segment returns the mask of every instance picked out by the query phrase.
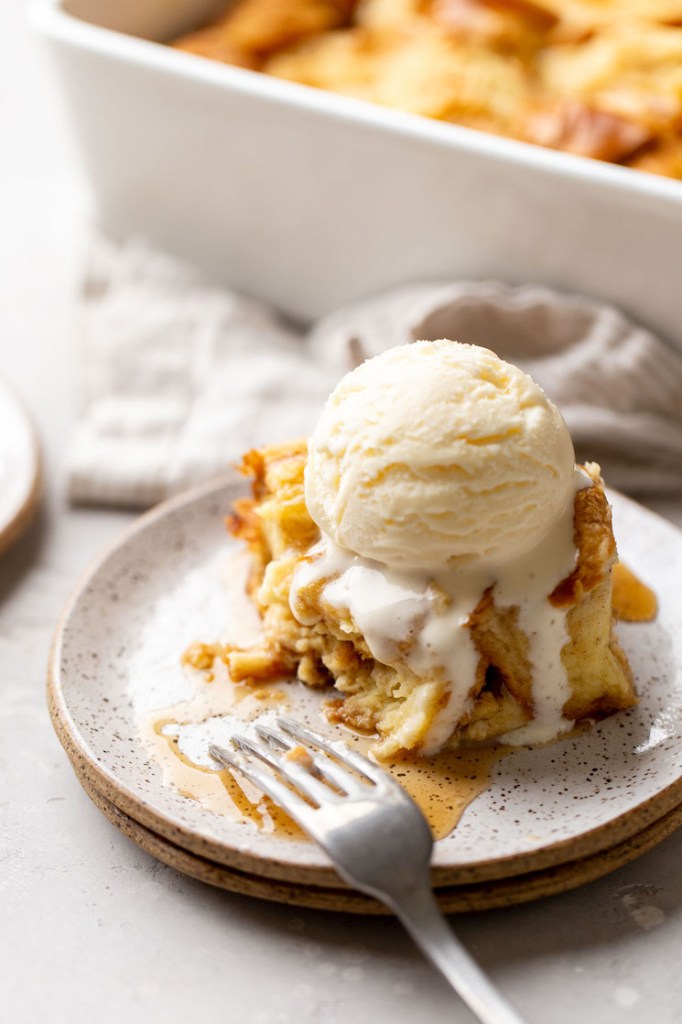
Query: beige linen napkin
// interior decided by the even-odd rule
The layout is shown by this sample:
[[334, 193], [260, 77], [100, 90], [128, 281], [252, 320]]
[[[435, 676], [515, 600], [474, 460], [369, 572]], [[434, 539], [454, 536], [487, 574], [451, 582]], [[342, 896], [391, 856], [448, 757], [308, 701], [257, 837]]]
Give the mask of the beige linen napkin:
[[578, 459], [600, 461], [608, 483], [629, 493], [682, 493], [682, 355], [611, 307], [535, 286], [513, 287], [494, 282], [419, 285], [397, 289], [335, 312], [304, 333], [284, 324], [274, 310], [203, 282], [192, 268], [132, 240], [121, 247], [101, 238], [96, 242], [83, 291], [81, 374], [82, 408], [68, 463], [70, 496], [76, 502], [144, 507], [224, 470], [249, 447], [310, 432], [329, 389], [357, 360], [410, 340], [446, 337], [485, 345], [529, 372], [560, 407], [574, 439]]
[[145, 507], [223, 471], [250, 447], [308, 432], [329, 386], [329, 375], [307, 358], [301, 334], [287, 327], [274, 312], [255, 302], [207, 284], [191, 267], [132, 240], [120, 247], [104, 238], [96, 238], [82, 293], [80, 371], [80, 414], [67, 462], [69, 494], [75, 503]]

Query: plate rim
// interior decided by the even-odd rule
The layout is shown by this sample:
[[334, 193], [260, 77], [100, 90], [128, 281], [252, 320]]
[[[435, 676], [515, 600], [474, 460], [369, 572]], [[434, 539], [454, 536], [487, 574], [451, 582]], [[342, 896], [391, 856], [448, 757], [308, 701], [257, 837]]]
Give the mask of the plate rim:
[[31, 474], [30, 479], [10, 517], [4, 524], [0, 521], [0, 557], [17, 541], [31, 523], [37, 511], [42, 494], [43, 484], [43, 460], [36, 426], [26, 404], [17, 391], [4, 375], [0, 375], [0, 401], [6, 401], [12, 408], [25, 430], [31, 446]]
[[[337, 888], [299, 884], [249, 874], [209, 861], [173, 844], [120, 810], [76, 770], [76, 776], [86, 794], [100, 812], [123, 834], [151, 856], [177, 871], [203, 883], [228, 891], [274, 902], [320, 910], [377, 916], [392, 914], [386, 906], [346, 884], [336, 875]], [[682, 803], [633, 836], [603, 851], [543, 870], [480, 883], [434, 887], [434, 894], [444, 913], [477, 912], [520, 905], [567, 892], [599, 879], [628, 864], [671, 836], [682, 824]]]
[[[173, 514], [241, 483], [242, 479], [236, 470], [231, 470], [167, 499], [136, 518], [88, 566], [76, 584], [57, 622], [51, 642], [47, 670], [47, 703], [54, 729], [79, 777], [81, 773], [120, 811], [151, 831], [191, 853], [230, 868], [281, 881], [297, 880], [304, 884], [320, 884], [322, 879], [337, 881], [336, 872], [323, 854], [323, 863], [309, 864], [295, 863], [272, 854], [262, 856], [251, 843], [247, 848], [208, 837], [156, 807], [117, 778], [115, 772], [97, 758], [81, 735], [70, 712], [62, 686], [61, 650], [64, 633], [71, 617], [87, 589], [112, 558], [133, 538]], [[559, 866], [567, 862], [605, 851], [639, 833], [682, 804], [682, 776], [680, 776], [646, 799], [578, 835], [555, 840], [531, 852], [513, 853], [463, 865], [435, 865], [433, 869], [434, 885], [452, 885], [494, 880]], [[674, 524], [622, 494], [611, 490], [618, 500], [630, 504], [675, 532]]]

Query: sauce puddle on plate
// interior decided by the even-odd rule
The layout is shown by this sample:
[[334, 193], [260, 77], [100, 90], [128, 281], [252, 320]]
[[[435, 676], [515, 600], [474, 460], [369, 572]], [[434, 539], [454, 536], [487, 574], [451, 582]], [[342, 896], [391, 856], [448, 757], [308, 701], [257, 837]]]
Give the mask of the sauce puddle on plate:
[[443, 838], [453, 831], [467, 807], [489, 787], [494, 766], [502, 757], [511, 752], [509, 748], [499, 746], [446, 752], [418, 762], [405, 761], [384, 765], [413, 798], [425, 815], [435, 839]]
[[287, 700], [284, 690], [271, 685], [255, 689], [236, 686], [222, 673], [210, 673], [211, 681], [198, 679], [194, 698], [147, 716], [140, 722], [140, 731], [145, 747], [163, 771], [163, 782], [187, 798], [198, 802], [209, 811], [239, 821], [252, 821], [262, 832], [275, 833], [283, 838], [302, 839], [306, 836], [287, 814], [246, 780], [237, 781], [229, 769], [217, 770], [208, 754], [209, 742], [226, 743], [233, 732], [240, 731], [251, 721], [268, 710], [282, 712], [286, 710]]
[[614, 567], [613, 574], [613, 595], [612, 602], [613, 612], [616, 619], [629, 622], [643, 622], [653, 620], [657, 613], [657, 599], [655, 593], [644, 583], [626, 566], [618, 562]]
[[[141, 723], [142, 740], [153, 759], [162, 768], [164, 783], [189, 799], [196, 800], [209, 811], [237, 820], [252, 822], [259, 830], [286, 839], [307, 840], [306, 834], [270, 799], [245, 780], [235, 778], [229, 769], [216, 770], [208, 754], [208, 745], [212, 742], [227, 744], [232, 733], [243, 731], [255, 718], [290, 712], [290, 696], [296, 701], [296, 716], [314, 729], [319, 727], [322, 702], [319, 694], [311, 693], [296, 682], [254, 688], [232, 683], [226, 673], [216, 672], [216, 678], [209, 682], [204, 673], [194, 672], [196, 693], [193, 698], [147, 716]], [[492, 747], [447, 752], [425, 760], [402, 760], [383, 765], [411, 795], [426, 817], [436, 839], [446, 836], [454, 829], [467, 807], [488, 788], [495, 763], [511, 751], [509, 747]], [[336, 726], [332, 738], [342, 739], [352, 748], [367, 755], [371, 739]], [[298, 706], [300, 696], [306, 698], [303, 714]], [[330, 735], [330, 727], [324, 722], [325, 733]]]

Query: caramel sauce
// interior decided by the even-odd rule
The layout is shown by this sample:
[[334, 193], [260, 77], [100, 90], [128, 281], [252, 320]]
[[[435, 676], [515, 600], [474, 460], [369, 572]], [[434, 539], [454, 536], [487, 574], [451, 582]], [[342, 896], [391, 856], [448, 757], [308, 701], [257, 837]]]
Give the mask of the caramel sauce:
[[[235, 821], [250, 821], [261, 831], [284, 839], [305, 840], [308, 836], [273, 801], [244, 779], [237, 780], [229, 769], [217, 770], [206, 763], [198, 763], [181, 747], [180, 732], [193, 726], [200, 728], [213, 719], [224, 717], [246, 724], [267, 709], [286, 711], [289, 697], [297, 693], [296, 685], [249, 687], [231, 682], [224, 671], [219, 671], [217, 681], [212, 680], [212, 672], [197, 673], [194, 697], [175, 706], [154, 713], [141, 723], [142, 738], [153, 759], [162, 767], [164, 782], [188, 799], [194, 800], [213, 813], [227, 816]], [[427, 759], [406, 759], [383, 765], [411, 795], [421, 809], [437, 839], [448, 835], [456, 826], [467, 807], [489, 787], [493, 765], [510, 750], [499, 746], [446, 752]], [[357, 751], [368, 754], [372, 739], [338, 727], [339, 737]], [[303, 762], [308, 756], [295, 747], [290, 756]]]
[[493, 768], [497, 761], [510, 752], [508, 748], [499, 746], [476, 749], [468, 749], [444, 752], [427, 759], [397, 762], [385, 766], [417, 803], [427, 820], [435, 839], [443, 838], [454, 830], [468, 806], [489, 787]]
[[622, 563], [617, 563], [613, 570], [613, 591], [612, 604], [614, 616], [620, 620], [630, 622], [644, 622], [653, 620], [657, 613], [657, 599], [655, 593]]
[[219, 773], [228, 796], [234, 806], [239, 812], [240, 819], [253, 822], [261, 832], [275, 834], [280, 838], [303, 841], [308, 840], [307, 834], [280, 808], [267, 796], [260, 793], [254, 789], [248, 795], [228, 769]]
[[194, 800], [213, 813], [227, 816], [234, 820], [250, 820], [264, 833], [276, 833], [281, 837], [300, 840], [307, 838], [296, 823], [270, 799], [245, 780], [237, 781], [229, 769], [218, 770], [205, 764], [199, 764], [181, 749], [178, 730], [187, 726], [200, 726], [210, 719], [225, 716], [233, 717], [239, 708], [239, 719], [246, 723], [267, 707], [283, 709], [287, 694], [275, 687], [265, 686], [253, 688], [237, 686], [224, 677], [216, 684], [213, 671], [206, 671], [193, 698], [147, 717], [141, 724], [142, 737], [146, 747], [163, 772], [163, 781], [188, 799]]

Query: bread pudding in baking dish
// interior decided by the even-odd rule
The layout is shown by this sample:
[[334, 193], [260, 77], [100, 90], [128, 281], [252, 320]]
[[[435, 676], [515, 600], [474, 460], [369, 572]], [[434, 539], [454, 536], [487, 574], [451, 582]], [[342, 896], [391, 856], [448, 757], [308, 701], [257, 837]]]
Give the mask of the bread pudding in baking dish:
[[216, 20], [172, 44], [183, 50], [285, 79], [390, 107], [586, 156], [682, 179], [682, 0], [235, 0]]
[[246, 454], [241, 470], [252, 477], [252, 495], [238, 501], [227, 523], [232, 534], [247, 543], [251, 561], [248, 590], [262, 617], [263, 641], [248, 650], [227, 645], [219, 650], [234, 681], [253, 684], [291, 676], [312, 687], [335, 687], [326, 710], [331, 719], [377, 737], [373, 751], [382, 759], [411, 753], [429, 756], [442, 748], [496, 741], [513, 744], [546, 742], [584, 719], [596, 719], [637, 703], [630, 670], [612, 630], [612, 571], [617, 558], [608, 505], [598, 465], [575, 466], [570, 436], [557, 410], [527, 375], [483, 349], [444, 340], [400, 346], [364, 363], [342, 380], [328, 400], [312, 439], [274, 445]]

